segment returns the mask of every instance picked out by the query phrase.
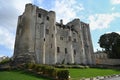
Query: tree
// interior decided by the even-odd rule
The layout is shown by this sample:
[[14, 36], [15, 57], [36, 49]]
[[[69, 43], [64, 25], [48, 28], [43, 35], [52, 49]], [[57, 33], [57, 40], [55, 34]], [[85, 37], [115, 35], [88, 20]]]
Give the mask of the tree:
[[101, 35], [98, 43], [99, 43], [100, 47], [105, 49], [106, 53], [108, 53], [109, 58], [120, 58], [120, 35], [118, 33], [112, 32], [113, 33], [109, 33]]
[[113, 53], [115, 54], [111, 54], [113, 58], [117, 58], [120, 59], [120, 36], [116, 38], [116, 41], [113, 47], [112, 48], [112, 53]]

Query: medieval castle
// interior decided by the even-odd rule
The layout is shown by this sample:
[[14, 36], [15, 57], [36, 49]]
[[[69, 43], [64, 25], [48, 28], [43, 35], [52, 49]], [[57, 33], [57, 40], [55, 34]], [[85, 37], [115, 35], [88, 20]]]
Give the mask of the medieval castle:
[[62, 20], [59, 21], [61, 22], [56, 22], [56, 16], [54, 11], [47, 11], [36, 6], [31, 4], [26, 4], [25, 10], [23, 14], [24, 15], [19, 16], [17, 28], [15, 44], [14, 53], [14, 57], [13, 55], [14, 62], [18, 63], [22, 63], [31, 62], [41, 64], [74, 64], [72, 63], [79, 64], [94, 64], [94, 58], [92, 42], [90, 33], [89, 24], [82, 22], [78, 19], [74, 19], [74, 20], [64, 25]]

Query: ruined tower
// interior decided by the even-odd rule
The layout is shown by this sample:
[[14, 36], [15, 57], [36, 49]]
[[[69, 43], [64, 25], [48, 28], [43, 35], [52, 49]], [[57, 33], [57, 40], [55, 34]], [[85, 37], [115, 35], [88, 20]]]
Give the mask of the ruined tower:
[[64, 25], [62, 20], [60, 20], [60, 23], [56, 22], [56, 16], [54, 11], [47, 11], [36, 6], [31, 4], [26, 4], [25, 10], [23, 14], [20, 16], [19, 16], [17, 28], [15, 44], [14, 50], [14, 54], [13, 58], [15, 63], [27, 63], [29, 62], [41, 64], [68, 64], [66, 63], [73, 64], [73, 63], [80, 64], [94, 64], [93, 59], [93, 49], [91, 37], [90, 33], [89, 24], [84, 23], [79, 20], [80, 19], [75, 19], [65, 25]]

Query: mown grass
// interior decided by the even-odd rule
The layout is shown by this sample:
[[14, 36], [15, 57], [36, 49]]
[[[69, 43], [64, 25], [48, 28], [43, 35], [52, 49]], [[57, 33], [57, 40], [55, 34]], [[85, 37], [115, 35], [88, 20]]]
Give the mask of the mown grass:
[[[95, 68], [81, 69], [69, 68], [71, 69], [68, 69], [70, 73], [71, 79], [72, 80], [80, 80], [80, 78], [86, 78], [90, 77], [103, 76], [116, 74], [120, 74], [120, 70], [110, 69], [101, 69]], [[0, 80], [49, 80], [51, 79], [47, 79], [45, 78], [39, 77], [33, 74], [24, 72], [22, 71], [0, 71]]]
[[120, 74], [120, 70], [110, 69], [103, 69], [93, 68], [89, 68], [87, 69], [68, 69], [70, 73], [70, 75], [72, 79], [73, 80], [79, 80], [81, 78], [87, 78], [99, 76], [104, 76], [116, 74]]
[[34, 74], [28, 73], [21, 71], [0, 71], [0, 80], [51, 80], [49, 79], [48, 79], [36, 76]]

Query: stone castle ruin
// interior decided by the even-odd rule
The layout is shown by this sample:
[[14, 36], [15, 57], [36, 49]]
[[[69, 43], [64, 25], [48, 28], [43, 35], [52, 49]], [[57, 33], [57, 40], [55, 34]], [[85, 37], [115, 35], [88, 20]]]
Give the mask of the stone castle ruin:
[[47, 11], [36, 6], [31, 4], [26, 4], [25, 10], [23, 14], [18, 18], [18, 22], [16, 36], [15, 44], [14, 53], [13, 59], [15, 63], [27, 63], [29, 62], [41, 64], [75, 64], [94, 64], [93, 55], [94, 57], [92, 42], [90, 33], [89, 24], [82, 22], [78, 19], [74, 19], [74, 20], [64, 25], [62, 20], [61, 19], [59, 23], [57, 22], [56, 21], [56, 15], [54, 11]]

